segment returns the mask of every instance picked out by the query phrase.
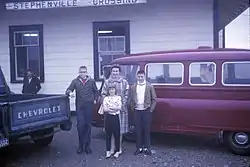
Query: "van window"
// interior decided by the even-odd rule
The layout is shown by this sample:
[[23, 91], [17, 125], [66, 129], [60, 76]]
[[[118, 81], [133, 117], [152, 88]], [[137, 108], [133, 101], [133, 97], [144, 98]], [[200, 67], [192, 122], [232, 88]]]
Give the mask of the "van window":
[[137, 71], [138, 73], [140, 67], [138, 66], [140, 65], [120, 65], [121, 69], [121, 73], [120, 71], [121, 76], [122, 76], [127, 80], [129, 84], [134, 84], [136, 82], [137, 78], [136, 79]]
[[174, 85], [180, 85], [183, 83], [184, 73], [184, 65], [181, 63], [150, 63], [146, 65], [147, 80], [151, 83], [154, 84], [158, 84], [163, 85], [161, 84]]
[[189, 69], [189, 84], [195, 86], [211, 86], [215, 84], [216, 82], [216, 64], [213, 62], [194, 62], [190, 64]]
[[222, 68], [222, 84], [225, 85], [245, 86], [249, 86], [250, 84], [250, 61], [240, 61], [236, 62], [227, 62], [223, 63]]

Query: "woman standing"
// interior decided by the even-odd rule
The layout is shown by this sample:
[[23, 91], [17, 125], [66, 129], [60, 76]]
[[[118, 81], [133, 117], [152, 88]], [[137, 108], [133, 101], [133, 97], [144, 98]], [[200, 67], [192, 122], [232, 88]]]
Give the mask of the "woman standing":
[[119, 116], [122, 105], [121, 96], [117, 96], [116, 93], [116, 89], [115, 85], [110, 85], [108, 89], [108, 96], [105, 97], [103, 101], [103, 110], [106, 114], [105, 124], [106, 140], [106, 158], [112, 157], [110, 156], [112, 155], [111, 148], [111, 141], [112, 135], [114, 136], [115, 144], [114, 157], [118, 158], [120, 154], [120, 120]]
[[[111, 67], [111, 74], [110, 76], [105, 82], [102, 89], [102, 93], [101, 93], [103, 98], [107, 96], [108, 95], [108, 91], [109, 85], [114, 84], [116, 88], [117, 94], [119, 96], [121, 96], [122, 104], [122, 106], [121, 111], [119, 115], [120, 115], [120, 150], [119, 152], [121, 155], [122, 151], [122, 140], [123, 134], [127, 133], [128, 131], [128, 112], [127, 108], [128, 96], [129, 85], [127, 81], [122, 77], [120, 76], [121, 68], [117, 65], [115, 65]], [[111, 153], [114, 153], [114, 147], [113, 149], [111, 145]]]

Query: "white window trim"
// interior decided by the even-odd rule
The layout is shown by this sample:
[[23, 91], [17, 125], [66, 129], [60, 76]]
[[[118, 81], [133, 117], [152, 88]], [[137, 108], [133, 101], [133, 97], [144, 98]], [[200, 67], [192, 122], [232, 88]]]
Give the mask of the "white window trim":
[[250, 63], [250, 61], [225, 61], [227, 62], [223, 62], [222, 65], [221, 81], [221, 82], [223, 86], [235, 86], [240, 87], [238, 86], [246, 87], [250, 86], [250, 84], [225, 84], [224, 81], [224, 75], [223, 77], [224, 69], [224, 65], [227, 64], [237, 64]]
[[[189, 64], [189, 76], [188, 74], [189, 80], [189, 85], [194, 86], [214, 86], [216, 83], [217, 69], [216, 63], [214, 62], [193, 62]], [[214, 64], [214, 68], [215, 66], [214, 71], [215, 69], [214, 82], [211, 84], [192, 84], [191, 81], [191, 74], [190, 76], [191, 72], [191, 65], [193, 65], [194, 64]]]
[[[162, 64], [160, 65], [167, 64], [180, 64], [182, 67], [182, 79], [181, 83], [176, 84], [172, 83], [150, 83], [153, 85], [165, 85], [172, 86], [170, 85], [175, 86], [179, 86], [183, 84], [184, 82], [184, 64], [180, 62], [172, 62], [168, 63], [147, 63], [145, 66], [145, 70], [148, 74], [147, 67], [148, 65], [153, 64]], [[147, 74], [146, 75], [147, 77]]]

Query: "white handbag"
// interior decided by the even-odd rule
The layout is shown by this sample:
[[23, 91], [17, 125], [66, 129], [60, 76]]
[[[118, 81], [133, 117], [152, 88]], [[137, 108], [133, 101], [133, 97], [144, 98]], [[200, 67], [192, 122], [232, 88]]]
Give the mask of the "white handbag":
[[103, 115], [104, 113], [103, 109], [103, 105], [101, 103], [99, 110], [98, 109], [98, 114]]

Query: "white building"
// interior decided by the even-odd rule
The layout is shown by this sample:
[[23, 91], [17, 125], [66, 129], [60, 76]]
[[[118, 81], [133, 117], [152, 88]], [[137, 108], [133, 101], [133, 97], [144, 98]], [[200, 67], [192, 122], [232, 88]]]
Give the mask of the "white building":
[[[117, 55], [149, 51], [196, 48], [199, 46], [209, 46], [217, 48], [224, 43], [223, 38], [219, 38], [219, 30], [223, 30], [226, 25], [249, 6], [248, 0], [201, 0], [61, 0], [32, 2], [32, 0], [5, 0], [5, 4], [2, 2], [0, 10], [0, 64], [6, 77], [10, 87], [15, 93], [21, 93], [23, 71], [28, 68], [34, 70], [40, 78], [42, 82], [42, 89], [40, 93], [54, 94], [63, 93], [71, 81], [77, 74], [79, 66], [86, 65], [91, 76], [100, 82], [100, 65], [108, 62]], [[110, 56], [112, 51], [113, 56]]]
[[228, 48], [232, 47], [237, 48], [249, 48], [250, 50], [250, 8], [249, 8], [246, 10], [228, 25], [225, 28], [225, 46]]

